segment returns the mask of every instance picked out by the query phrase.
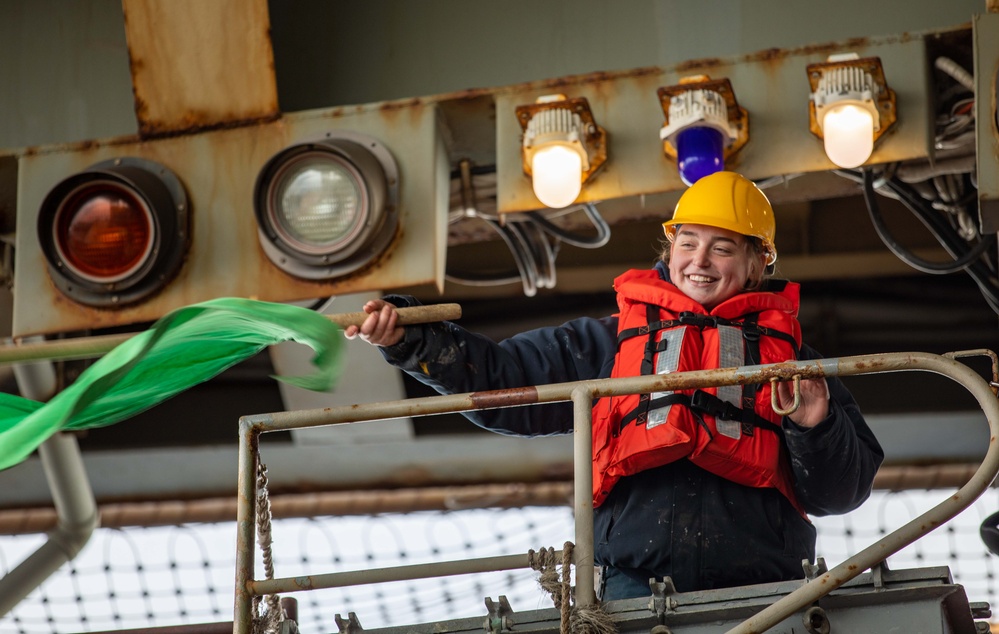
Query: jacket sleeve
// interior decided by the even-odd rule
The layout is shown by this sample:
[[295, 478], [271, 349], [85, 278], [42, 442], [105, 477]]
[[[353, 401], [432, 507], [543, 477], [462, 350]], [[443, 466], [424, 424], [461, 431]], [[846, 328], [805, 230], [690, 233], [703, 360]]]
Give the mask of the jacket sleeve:
[[[498, 343], [448, 322], [405, 327], [405, 338], [398, 344], [380, 349], [386, 360], [442, 394], [448, 394], [505, 389], [606, 377], [610, 375], [616, 348], [616, 317], [602, 319], [580, 318], [556, 327], [548, 327], [521, 333]], [[465, 416], [480, 427], [506, 435], [534, 436], [572, 433], [572, 403], [559, 403], [466, 412]], [[418, 304], [412, 297], [391, 295], [384, 298], [399, 307]]]
[[[855, 400], [843, 383], [836, 377], [827, 377], [830, 395], [828, 416], [814, 428], [808, 429], [800, 427], [785, 417], [783, 425], [798, 497], [807, 512], [818, 516], [845, 513], [860, 506], [870, 495], [874, 477], [884, 457], [883, 450], [865, 420]], [[816, 359], [821, 357], [808, 346], [802, 346], [801, 359]]]

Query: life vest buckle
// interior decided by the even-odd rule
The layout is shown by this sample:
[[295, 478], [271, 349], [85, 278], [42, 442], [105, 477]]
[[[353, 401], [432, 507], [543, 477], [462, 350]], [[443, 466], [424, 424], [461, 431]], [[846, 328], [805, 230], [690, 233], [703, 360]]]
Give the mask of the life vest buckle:
[[716, 396], [701, 390], [696, 390], [691, 396], [690, 407], [693, 409], [715, 417], [716, 419], [741, 421], [743, 411], [734, 405], [720, 399]]
[[715, 316], [704, 315], [688, 311], [684, 311], [679, 314], [678, 319], [681, 324], [695, 326], [699, 328], [712, 327], [718, 327], [718, 321]]
[[742, 323], [743, 338], [750, 342], [758, 342], [761, 338], [763, 333], [761, 328], [755, 323]]

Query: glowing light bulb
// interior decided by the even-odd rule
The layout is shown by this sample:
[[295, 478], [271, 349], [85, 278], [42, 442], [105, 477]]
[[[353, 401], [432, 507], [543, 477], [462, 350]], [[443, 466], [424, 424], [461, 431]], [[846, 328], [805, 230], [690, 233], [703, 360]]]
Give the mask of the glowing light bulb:
[[582, 183], [582, 159], [578, 152], [563, 145], [553, 144], [542, 147], [535, 152], [531, 160], [534, 192], [539, 201], [551, 208], [562, 208], [571, 204], [580, 194]]
[[874, 139], [874, 119], [870, 111], [855, 104], [846, 103], [831, 106], [823, 118], [822, 125], [825, 151], [830, 161], [842, 168], [855, 168], [865, 163], [872, 154]]

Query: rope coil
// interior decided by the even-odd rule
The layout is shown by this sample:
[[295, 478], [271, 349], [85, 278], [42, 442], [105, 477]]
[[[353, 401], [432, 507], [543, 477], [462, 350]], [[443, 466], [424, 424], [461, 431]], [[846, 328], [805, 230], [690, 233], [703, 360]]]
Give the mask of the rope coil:
[[[570, 542], [565, 542], [559, 558], [553, 548], [543, 548], [539, 551], [528, 550], [528, 562], [530, 567], [540, 573], [538, 581], [541, 588], [550, 595], [556, 608], [560, 610], [560, 634], [616, 634], [618, 631], [612, 619], [603, 609], [600, 604], [581, 606], [574, 605], [570, 576], [574, 545]], [[557, 569], [561, 565], [561, 576]]]

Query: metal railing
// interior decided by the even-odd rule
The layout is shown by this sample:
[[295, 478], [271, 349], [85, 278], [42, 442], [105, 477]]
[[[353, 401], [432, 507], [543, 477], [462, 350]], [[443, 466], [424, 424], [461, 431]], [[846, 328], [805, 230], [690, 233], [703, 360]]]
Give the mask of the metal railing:
[[990, 383], [954, 357], [985, 353], [993, 358], [993, 386], [996, 372], [995, 354], [988, 351], [974, 351], [943, 356], [924, 353], [893, 353], [686, 372], [662, 375], [584, 381], [311, 410], [254, 415], [240, 418], [234, 634], [251, 633], [253, 597], [270, 594], [427, 577], [528, 567], [527, 555], [513, 555], [480, 559], [265, 580], [254, 580], [254, 546], [256, 531], [256, 477], [260, 434], [316, 426], [557, 402], [572, 401], [574, 416], [574, 503], [576, 527], [573, 556], [576, 569], [576, 606], [589, 606], [596, 601], [593, 588], [592, 458], [591, 406], [594, 398], [780, 380], [809, 379], [914, 370], [921, 370], [943, 375], [963, 385], [980, 403], [990, 428], [990, 442], [986, 456], [967, 484], [937, 506], [832, 569], [811, 580], [731, 630], [728, 634], [748, 634], [765, 631], [951, 519], [973, 503], [999, 474], [999, 402]]

